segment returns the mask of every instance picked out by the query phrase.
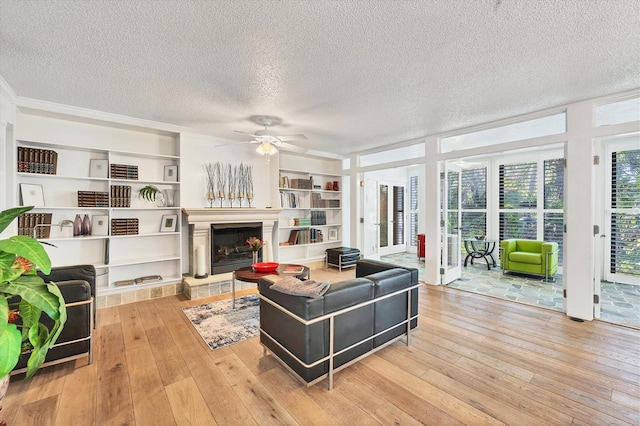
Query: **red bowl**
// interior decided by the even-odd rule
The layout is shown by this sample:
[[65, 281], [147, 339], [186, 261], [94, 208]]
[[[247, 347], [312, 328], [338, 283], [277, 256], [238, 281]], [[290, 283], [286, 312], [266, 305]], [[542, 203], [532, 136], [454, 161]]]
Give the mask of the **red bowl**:
[[261, 263], [256, 263], [252, 265], [253, 270], [256, 272], [270, 272], [274, 271], [278, 268], [279, 264], [280, 263], [274, 262], [259, 262]]

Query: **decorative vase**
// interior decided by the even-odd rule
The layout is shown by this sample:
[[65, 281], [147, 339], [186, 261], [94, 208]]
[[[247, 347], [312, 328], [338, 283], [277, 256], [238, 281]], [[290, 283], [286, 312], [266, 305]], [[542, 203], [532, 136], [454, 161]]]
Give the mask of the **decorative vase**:
[[337, 181], [333, 181], [333, 189], [334, 191], [338, 191], [339, 189], [339, 182]]
[[157, 207], [165, 207], [165, 204], [166, 202], [164, 193], [159, 191], [159, 192], [156, 193], [154, 201]]
[[82, 235], [91, 235], [91, 223], [88, 214], [85, 214], [82, 223]]
[[167, 207], [173, 207], [175, 206], [175, 202], [176, 190], [174, 189], [166, 189], [162, 192], [164, 193], [165, 205]]
[[82, 219], [80, 215], [76, 214], [73, 224], [73, 237], [82, 235]]
[[258, 251], [252, 251], [252, 264], [254, 264], [258, 263]]

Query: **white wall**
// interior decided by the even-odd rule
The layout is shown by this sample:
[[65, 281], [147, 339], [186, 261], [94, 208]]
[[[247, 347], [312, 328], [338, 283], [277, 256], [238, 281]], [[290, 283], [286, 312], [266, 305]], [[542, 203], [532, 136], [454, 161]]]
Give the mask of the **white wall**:
[[[252, 206], [262, 208], [271, 206], [271, 168], [277, 166], [277, 154], [270, 159], [270, 165], [266, 164], [265, 157], [255, 152], [256, 145], [231, 141], [213, 137], [187, 133], [182, 133], [180, 137], [181, 159], [180, 175], [181, 181], [181, 206], [191, 208], [209, 207], [207, 195], [206, 173], [203, 167], [209, 163], [222, 162], [233, 166], [242, 163], [253, 167], [254, 195]], [[223, 207], [229, 207], [228, 200], [224, 200]], [[214, 206], [219, 208], [220, 203], [216, 199]], [[238, 207], [240, 203], [236, 201], [233, 206]], [[243, 207], [249, 206], [244, 200]]]

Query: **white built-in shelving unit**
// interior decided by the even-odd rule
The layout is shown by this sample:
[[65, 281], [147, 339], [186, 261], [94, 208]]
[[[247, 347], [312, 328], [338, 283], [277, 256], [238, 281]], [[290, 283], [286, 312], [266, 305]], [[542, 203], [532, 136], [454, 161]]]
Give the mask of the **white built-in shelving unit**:
[[[283, 209], [280, 216], [277, 234], [279, 261], [289, 263], [306, 263], [323, 260], [327, 248], [342, 246], [342, 179], [340, 175], [334, 172], [308, 172], [293, 168], [282, 167], [282, 163], [279, 172], [279, 206]], [[305, 188], [293, 188], [301, 181], [310, 182]], [[295, 240], [295, 245], [289, 242]], [[311, 223], [305, 223], [305, 219]]]
[[[97, 293], [101, 296], [143, 288], [148, 288], [180, 282], [182, 278], [180, 181], [165, 181], [165, 166], [180, 166], [179, 134], [94, 120], [85, 120], [57, 115], [25, 113], [21, 115], [13, 155], [18, 162], [18, 147], [52, 150], [57, 153], [57, 174], [18, 172], [17, 163], [13, 174], [15, 205], [24, 205], [21, 196], [21, 184], [42, 186], [44, 205], [33, 209], [28, 213], [49, 213], [52, 217], [49, 238], [41, 240], [52, 245], [44, 245], [54, 266], [93, 264], [97, 270]], [[138, 179], [113, 179], [109, 173], [104, 177], [91, 177], [90, 160], [106, 160], [106, 165], [119, 164], [137, 167]], [[138, 197], [138, 190], [146, 185], [155, 185], [160, 191], [169, 190], [175, 193], [173, 206], [160, 206]], [[77, 191], [92, 191], [108, 193], [109, 203], [100, 207], [79, 207]], [[111, 219], [138, 219], [138, 233], [131, 235], [112, 235]], [[131, 186], [129, 207], [111, 207], [111, 185]], [[72, 227], [68, 225], [77, 215], [90, 217], [92, 225], [92, 235], [74, 236]], [[160, 279], [130, 284], [118, 284], [146, 276], [160, 276]], [[174, 228], [161, 227], [167, 219], [173, 219]], [[99, 222], [103, 223], [102, 232], [96, 229]]]

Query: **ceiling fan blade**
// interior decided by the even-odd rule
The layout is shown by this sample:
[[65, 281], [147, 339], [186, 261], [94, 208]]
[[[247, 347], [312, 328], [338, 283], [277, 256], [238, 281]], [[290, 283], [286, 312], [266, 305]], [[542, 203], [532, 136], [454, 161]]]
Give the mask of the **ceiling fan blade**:
[[288, 143], [284, 142], [279, 142], [281, 143], [276, 144], [276, 147], [285, 151], [288, 151], [300, 153], [305, 153], [308, 149], [304, 147], [302, 147]]
[[214, 148], [232, 145], [240, 145], [253, 143], [256, 141], [241, 141], [237, 142], [230, 142], [213, 146]]
[[308, 139], [305, 135], [301, 134], [296, 134], [292, 135], [279, 135], [276, 137], [282, 141], [302, 140], [308, 140]]

